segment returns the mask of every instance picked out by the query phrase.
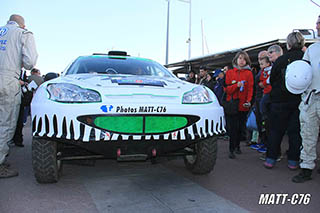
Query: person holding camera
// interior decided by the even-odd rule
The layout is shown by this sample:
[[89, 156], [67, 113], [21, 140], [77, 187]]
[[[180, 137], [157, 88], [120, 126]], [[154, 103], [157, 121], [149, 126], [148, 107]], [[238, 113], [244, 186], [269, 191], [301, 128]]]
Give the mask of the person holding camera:
[[21, 103], [19, 106], [19, 113], [16, 127], [14, 135], [12, 141], [16, 147], [24, 147], [23, 142], [23, 136], [22, 132], [23, 128], [23, 117], [24, 113], [25, 103], [27, 97], [28, 89], [27, 84], [28, 86], [27, 79], [26, 70], [22, 69], [21, 75], [19, 81], [19, 82], [21, 86], [22, 93], [21, 98]]

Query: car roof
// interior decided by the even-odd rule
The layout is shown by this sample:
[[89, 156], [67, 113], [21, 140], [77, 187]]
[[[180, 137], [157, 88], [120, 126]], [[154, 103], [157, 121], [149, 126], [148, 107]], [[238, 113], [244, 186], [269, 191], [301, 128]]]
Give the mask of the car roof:
[[93, 53], [92, 55], [82, 56], [85, 57], [104, 57], [116, 59], [132, 59], [148, 61], [152, 62], [153, 60], [145, 58], [132, 56], [128, 55], [127, 52], [123, 51], [113, 51], [113, 50], [106, 53]]
[[121, 59], [138, 60], [145, 61], [154, 62], [153, 60], [146, 58], [131, 56], [122, 56], [116, 55], [100, 54], [96, 54], [96, 53], [92, 55], [87, 55], [79, 56], [76, 60], [80, 58], [95, 58], [99, 57], [99, 58], [101, 57], [113, 59]]

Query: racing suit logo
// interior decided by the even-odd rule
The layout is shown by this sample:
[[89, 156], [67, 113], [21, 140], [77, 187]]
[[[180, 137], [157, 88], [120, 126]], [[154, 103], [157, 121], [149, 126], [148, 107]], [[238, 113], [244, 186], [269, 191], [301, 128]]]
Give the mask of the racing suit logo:
[[2, 37], [7, 34], [8, 28], [4, 27], [1, 27], [0, 30], [0, 37]]

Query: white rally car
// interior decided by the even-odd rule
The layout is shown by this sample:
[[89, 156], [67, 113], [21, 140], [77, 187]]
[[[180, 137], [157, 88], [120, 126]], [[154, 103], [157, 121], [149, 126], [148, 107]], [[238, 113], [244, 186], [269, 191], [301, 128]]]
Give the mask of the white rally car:
[[108, 54], [96, 54], [78, 57], [63, 73], [60, 77], [44, 83], [38, 88], [33, 98], [31, 106], [33, 139], [32, 146], [32, 162], [36, 180], [41, 183], [57, 182], [60, 174], [62, 161], [73, 159], [92, 159], [105, 158], [123, 160], [129, 160], [154, 159], [159, 156], [178, 155], [184, 156], [185, 165], [192, 173], [203, 174], [211, 172], [215, 164], [217, 152], [217, 136], [225, 131], [224, 112], [213, 92], [207, 88], [180, 80], [169, 71], [161, 65], [151, 60], [127, 56], [125, 52], [113, 51]]

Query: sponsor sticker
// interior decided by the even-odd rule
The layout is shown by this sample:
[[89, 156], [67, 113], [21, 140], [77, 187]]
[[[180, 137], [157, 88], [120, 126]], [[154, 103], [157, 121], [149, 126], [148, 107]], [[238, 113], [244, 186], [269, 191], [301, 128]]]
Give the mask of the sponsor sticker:
[[8, 28], [6, 27], [1, 27], [0, 30], [0, 37], [2, 37], [7, 34], [8, 30]]
[[172, 139], [177, 139], [178, 132], [177, 131], [170, 134], [172, 134]]
[[0, 50], [5, 51], [6, 49], [7, 40], [0, 40]]
[[166, 106], [141, 106], [137, 107], [123, 106], [117, 106], [116, 108], [116, 112], [119, 113], [165, 113], [167, 111]]
[[156, 80], [142, 79], [127, 79], [123, 78], [125, 79], [111, 79], [112, 83], [117, 83], [119, 85], [138, 85], [155, 86], [164, 87], [166, 85], [165, 82]]
[[103, 105], [99, 108], [104, 112], [107, 113], [112, 111], [114, 107], [112, 106], [114, 105]]

